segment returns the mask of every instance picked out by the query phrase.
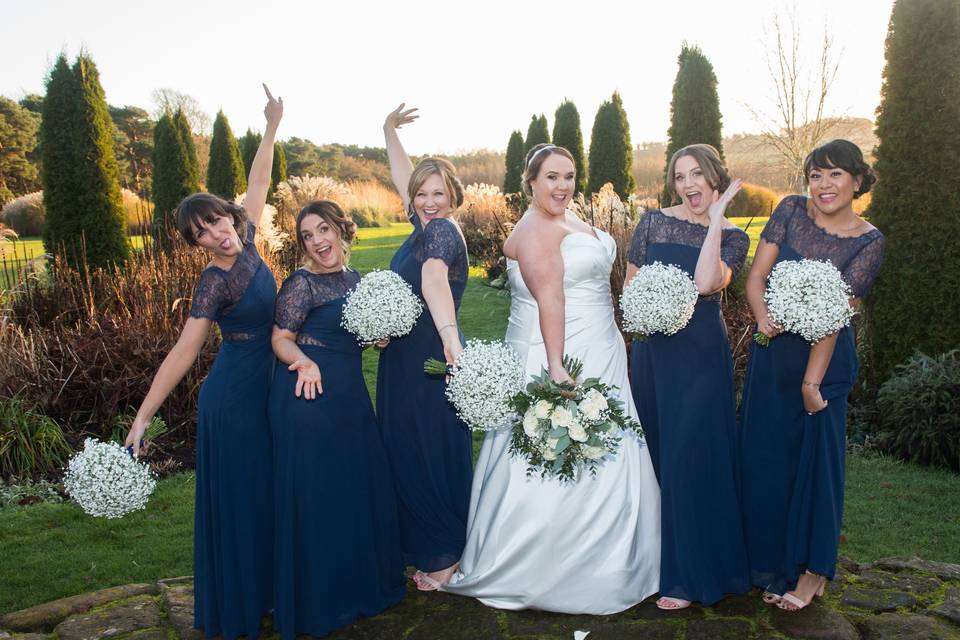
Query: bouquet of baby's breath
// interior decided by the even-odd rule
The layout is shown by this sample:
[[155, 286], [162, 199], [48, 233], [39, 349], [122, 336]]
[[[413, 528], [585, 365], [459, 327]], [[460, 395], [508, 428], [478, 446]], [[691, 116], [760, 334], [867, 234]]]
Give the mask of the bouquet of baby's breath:
[[147, 465], [138, 461], [122, 446], [114, 442], [100, 442], [92, 438], [86, 438], [83, 450], [70, 459], [63, 481], [64, 487], [72, 499], [78, 503], [87, 514], [96, 517], [119, 518], [133, 511], [144, 509], [156, 483]]
[[[515, 419], [510, 446], [510, 454], [528, 461], [527, 475], [539, 474], [542, 478], [557, 477], [563, 482], [577, 480], [584, 470], [595, 476], [603, 458], [618, 451], [622, 432], [629, 430], [640, 436], [644, 434], [640, 424], [625, 413], [623, 402], [611, 392], [618, 388], [604, 384], [597, 378], [590, 378], [578, 383], [556, 383], [545, 368], [527, 385], [526, 390], [512, 397], [510, 405], [519, 417]], [[575, 381], [582, 370], [582, 362], [564, 357], [564, 366]]]
[[641, 340], [654, 333], [673, 335], [686, 326], [693, 314], [698, 297], [698, 291], [692, 278], [683, 270], [676, 266], [654, 262], [653, 264], [642, 266], [624, 290], [619, 303], [623, 312], [623, 324], [626, 331], [636, 333]]
[[399, 337], [407, 334], [411, 331], [422, 312], [423, 306], [419, 299], [413, 292], [409, 284], [393, 271], [385, 270], [374, 270], [364, 276], [352, 291], [348, 294], [343, 308], [341, 326], [355, 335], [361, 344], [374, 343], [388, 337]]
[[512, 422], [515, 414], [509, 403], [511, 398], [523, 389], [524, 369], [516, 353], [505, 343], [470, 340], [453, 365], [449, 366], [435, 359], [426, 360], [424, 368], [426, 373], [437, 375], [449, 374], [451, 378], [446, 388], [446, 395], [456, 408], [458, 416], [473, 430], [488, 431]]
[[[770, 272], [764, 297], [770, 318], [785, 331], [798, 334], [812, 344], [848, 325], [855, 312], [848, 302], [852, 292], [838, 270], [828, 261], [803, 259], [779, 261]], [[770, 339], [762, 333], [756, 332], [753, 339], [762, 346], [767, 346]]]

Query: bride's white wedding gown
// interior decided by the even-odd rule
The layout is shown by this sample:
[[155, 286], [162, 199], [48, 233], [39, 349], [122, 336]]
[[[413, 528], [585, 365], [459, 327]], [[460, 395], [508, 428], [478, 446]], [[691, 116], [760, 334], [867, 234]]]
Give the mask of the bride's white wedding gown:
[[[466, 545], [458, 572], [443, 591], [477, 598], [489, 606], [506, 609], [536, 609], [569, 613], [608, 614], [625, 610], [658, 591], [660, 555], [660, 495], [647, 448], [632, 435], [624, 435], [617, 455], [604, 461], [595, 478], [585, 474], [575, 485], [526, 476], [526, 462], [509, 455], [510, 429], [487, 432], [474, 472]], [[630, 416], [638, 417], [630, 393], [625, 346], [614, 320], [609, 278], [616, 250], [613, 237], [597, 229], [597, 236], [578, 232], [564, 237], [560, 249], [564, 264], [565, 324], [564, 353], [584, 362], [582, 377], [598, 377], [605, 383], [616, 386]], [[512, 296], [506, 340], [522, 358], [528, 376], [539, 372], [547, 364], [536, 301], [523, 281], [517, 261], [507, 260], [507, 270]]]

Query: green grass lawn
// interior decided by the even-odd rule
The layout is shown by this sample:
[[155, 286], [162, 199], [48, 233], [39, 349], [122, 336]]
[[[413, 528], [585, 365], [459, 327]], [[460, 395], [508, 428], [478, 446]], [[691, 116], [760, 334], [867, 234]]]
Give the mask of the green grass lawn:
[[[110, 586], [192, 573], [193, 473], [184, 473], [162, 480], [147, 509], [116, 521], [88, 518], [74, 504], [46, 504], [0, 510], [0, 614], [50, 600]], [[952, 498], [960, 493], [960, 475], [877, 457], [848, 457], [846, 514], [840, 553], [863, 562], [886, 556], [916, 554], [931, 560], [960, 562], [960, 502]], [[461, 325], [466, 336], [498, 340], [504, 333], [510, 298], [487, 286], [478, 274], [472, 276], [460, 310]], [[351, 262], [360, 272], [386, 267], [393, 252], [409, 231], [409, 225], [395, 225], [385, 229], [361, 229]], [[377, 354], [370, 349], [364, 356], [364, 372], [369, 387], [374, 386]], [[756, 233], [764, 226], [755, 221]]]
[[760, 233], [768, 221], [767, 217], [759, 218], [737, 217], [728, 218], [732, 223], [745, 230], [750, 238], [750, 248], [748, 254], [748, 260], [751, 260], [756, 250], [760, 237]]
[[[45, 252], [42, 239], [38, 237], [23, 237], [4, 245], [4, 250], [0, 257], [0, 289], [11, 286], [15, 280], [15, 273], [22, 268], [29, 261], [40, 257], [41, 262], [46, 261], [41, 257]], [[131, 246], [135, 249], [142, 249], [146, 236], [130, 236]]]

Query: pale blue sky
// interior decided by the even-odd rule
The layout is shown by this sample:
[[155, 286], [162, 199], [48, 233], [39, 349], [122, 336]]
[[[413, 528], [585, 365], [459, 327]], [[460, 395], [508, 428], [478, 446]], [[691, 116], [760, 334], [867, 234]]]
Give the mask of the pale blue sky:
[[[622, 94], [634, 142], [665, 140], [677, 56], [684, 41], [699, 45], [716, 68], [725, 135], [759, 130], [745, 104], [771, 111], [772, 86], [764, 64], [763, 29], [781, 0], [634, 2], [607, 0], [536, 2], [489, 0], [485, 2], [273, 2], [178, 0], [159, 2], [118, 1], [1, 0], [4, 34], [0, 41], [0, 94], [17, 99], [27, 92], [42, 93], [45, 74], [61, 49], [72, 57], [84, 46], [97, 62], [109, 103], [152, 108], [151, 91], [165, 86], [194, 96], [212, 116], [222, 106], [238, 136], [249, 126], [262, 129], [262, 80], [285, 99], [286, 113], [280, 137], [300, 136], [318, 143], [337, 142], [382, 146], [382, 118], [401, 101], [421, 108], [422, 119], [401, 133], [412, 153], [447, 152], [479, 148], [503, 149], [512, 129], [526, 130], [531, 114], [544, 112], [552, 128], [554, 110], [565, 97], [576, 102], [587, 138], [599, 104], [616, 89]], [[830, 114], [873, 117], [882, 81], [883, 46], [893, 0], [804, 0], [800, 7], [806, 58], [816, 63], [824, 23], [829, 24], [842, 64], [830, 102]]]

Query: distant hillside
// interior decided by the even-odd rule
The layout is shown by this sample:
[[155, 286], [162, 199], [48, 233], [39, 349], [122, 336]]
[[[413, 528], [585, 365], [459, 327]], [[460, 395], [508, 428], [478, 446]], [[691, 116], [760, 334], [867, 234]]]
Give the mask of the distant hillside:
[[[723, 139], [725, 160], [731, 174], [742, 178], [747, 182], [762, 185], [779, 192], [788, 191], [789, 185], [781, 158], [773, 147], [758, 134], [739, 134]], [[637, 145], [634, 151], [634, 173], [640, 194], [652, 196], [660, 192], [666, 161], [665, 154], [666, 142], [650, 142]], [[825, 139], [846, 138], [861, 147], [867, 157], [868, 161], [872, 161], [872, 152], [877, 143], [873, 122], [864, 118], [846, 118], [834, 120]]]

